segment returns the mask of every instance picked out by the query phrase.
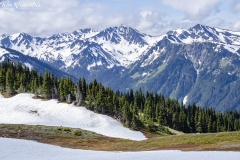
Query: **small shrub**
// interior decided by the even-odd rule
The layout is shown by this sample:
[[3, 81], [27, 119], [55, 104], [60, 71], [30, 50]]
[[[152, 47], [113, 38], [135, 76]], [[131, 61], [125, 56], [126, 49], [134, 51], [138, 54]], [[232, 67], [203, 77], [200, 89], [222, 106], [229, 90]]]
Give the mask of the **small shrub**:
[[74, 133], [75, 136], [82, 136], [82, 132], [78, 130], [75, 130]]
[[170, 130], [167, 128], [165, 128], [164, 132], [163, 130], [164, 133], [172, 135], [172, 131], [171, 133]]
[[72, 131], [68, 128], [64, 128], [63, 131], [67, 132], [71, 132]]
[[58, 131], [62, 131], [62, 128], [57, 128]]
[[147, 126], [147, 130], [150, 132], [155, 132], [156, 130], [156, 126], [155, 126], [153, 121], [149, 121]]

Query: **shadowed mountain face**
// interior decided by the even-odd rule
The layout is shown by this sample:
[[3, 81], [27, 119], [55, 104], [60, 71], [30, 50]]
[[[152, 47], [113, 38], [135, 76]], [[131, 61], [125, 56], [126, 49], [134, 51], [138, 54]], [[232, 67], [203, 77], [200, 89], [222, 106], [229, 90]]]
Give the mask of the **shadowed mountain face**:
[[[240, 32], [236, 32], [197, 24], [193, 27], [189, 29], [180, 29], [168, 32], [164, 35], [160, 36], [153, 36], [147, 35], [127, 26], [110, 27], [102, 31], [95, 31], [92, 29], [82, 29], [69, 33], [56, 34], [49, 37], [33, 37], [25, 33], [20, 33], [12, 35], [4, 35], [0, 36], [0, 45], [4, 47], [13, 49], [31, 57], [35, 57], [45, 63], [78, 78], [83, 76], [88, 80], [92, 80], [95, 78], [103, 83], [121, 91], [125, 91], [130, 88], [137, 89], [141, 87], [143, 91], [161, 92], [166, 96], [170, 96], [178, 99], [187, 105], [194, 102], [205, 107], [212, 107], [221, 111], [236, 109], [240, 111], [240, 101], [238, 97], [240, 90], [239, 80], [240, 72]], [[2, 54], [0, 52], [0, 62]]]
[[0, 63], [4, 61], [8, 61], [9, 60], [17, 64], [17, 63], [21, 63], [25, 66], [31, 69], [33, 69], [39, 71], [43, 76], [46, 70], [48, 70], [59, 78], [64, 77], [72, 77], [75, 82], [77, 79], [75, 77], [68, 74], [47, 64], [41, 61], [36, 58], [28, 56], [25, 55], [15, 50], [7, 48], [4, 48], [0, 47]]

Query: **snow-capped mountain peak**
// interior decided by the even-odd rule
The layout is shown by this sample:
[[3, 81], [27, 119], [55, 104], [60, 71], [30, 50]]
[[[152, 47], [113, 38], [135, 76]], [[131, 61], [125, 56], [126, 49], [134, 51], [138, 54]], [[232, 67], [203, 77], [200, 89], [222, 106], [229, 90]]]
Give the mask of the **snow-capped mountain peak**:
[[129, 66], [142, 56], [144, 51], [148, 48], [153, 45], [158, 41], [162, 39], [162, 36], [155, 37], [141, 33], [135, 29], [128, 26], [122, 25], [119, 26], [111, 27], [105, 29], [89, 39], [89, 41], [95, 42], [101, 45], [104, 51], [108, 52], [113, 58], [118, 60], [121, 66], [127, 67]]
[[[0, 46], [3, 46], [7, 48], [11, 48], [30, 56], [35, 57], [50, 64], [58, 68], [75, 68], [80, 66], [84, 66], [82, 60], [84, 55], [85, 61], [89, 63], [87, 66], [99, 66], [107, 68], [111, 68], [114, 66], [128, 67], [142, 57], [151, 47], [156, 45], [160, 41], [166, 39], [173, 43], [177, 43], [190, 44], [196, 42], [209, 42], [217, 44], [234, 53], [239, 54], [240, 42], [240, 32], [229, 31], [224, 29], [214, 28], [198, 24], [188, 29], [179, 29], [167, 32], [167, 33], [161, 36], [152, 36], [142, 33], [135, 29], [128, 26], [123, 25], [107, 28], [101, 31], [96, 31], [90, 28], [84, 29], [79, 29], [69, 33], [60, 33], [47, 37], [33, 37], [25, 33], [19, 33], [11, 35], [1, 35], [0, 40]], [[94, 67], [88, 67], [89, 70]]]
[[196, 42], [209, 42], [221, 45], [223, 45], [225, 49], [226, 49], [233, 53], [237, 53], [237, 51], [240, 47], [240, 32], [229, 31], [224, 29], [215, 28], [198, 24], [188, 29], [181, 29], [170, 31], [166, 34], [176, 37], [175, 38], [171, 40], [176, 43], [181, 43], [190, 44]]
[[80, 29], [76, 31], [83, 36], [80, 36], [84, 39], [86, 39], [94, 36], [100, 32], [98, 31], [96, 31], [90, 28], [86, 28], [88, 29]]

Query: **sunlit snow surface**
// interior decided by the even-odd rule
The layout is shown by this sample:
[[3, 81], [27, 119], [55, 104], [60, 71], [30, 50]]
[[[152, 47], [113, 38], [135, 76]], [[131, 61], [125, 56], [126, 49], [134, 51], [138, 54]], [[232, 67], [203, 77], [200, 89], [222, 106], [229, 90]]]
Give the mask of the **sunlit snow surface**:
[[240, 152], [195, 152], [197, 151], [191, 152], [186, 152], [167, 150], [169, 151], [155, 151], [133, 152], [110, 152], [100, 151], [80, 150], [76, 149], [62, 148], [58, 146], [54, 146], [40, 143], [32, 141], [22, 140], [16, 139], [0, 138], [0, 160], [28, 160], [32, 159], [37, 160], [50, 160], [54, 159], [59, 160], [75, 160], [79, 159], [84, 160], [112, 160], [110, 159], [119, 160], [178, 160], [237, 160], [240, 156]]
[[110, 117], [92, 112], [83, 107], [76, 107], [71, 104], [58, 103], [56, 100], [43, 101], [39, 99], [33, 99], [31, 94], [19, 94], [11, 98], [3, 98], [0, 94], [0, 123], [11, 124], [24, 124], [35, 125], [58, 126], [63, 126], [68, 127], [79, 128], [95, 132], [104, 135], [111, 137], [121, 138], [135, 140], [142, 140], [147, 139], [141, 132], [133, 131], [127, 128], [123, 127], [123, 125], [117, 121]]
[[6, 50], [0, 47], [0, 57], [3, 56], [3, 55], [8, 53]]

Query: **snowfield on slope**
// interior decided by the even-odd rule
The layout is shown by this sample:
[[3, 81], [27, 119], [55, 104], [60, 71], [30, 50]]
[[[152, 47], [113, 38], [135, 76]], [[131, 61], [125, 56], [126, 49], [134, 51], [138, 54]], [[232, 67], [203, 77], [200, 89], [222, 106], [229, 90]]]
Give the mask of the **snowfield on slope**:
[[33, 94], [25, 94], [21, 93], [11, 98], [4, 98], [0, 94], [0, 123], [9, 124], [22, 124], [35, 125], [58, 126], [62, 126], [66, 127], [79, 128], [91, 131], [107, 136], [111, 137], [127, 139], [136, 140], [145, 140], [146, 138], [141, 132], [133, 131], [127, 128], [123, 127], [123, 125], [109, 116], [93, 113], [95, 112], [90, 111], [83, 107], [77, 107], [72, 104], [68, 104], [60, 103], [56, 100], [51, 100], [45, 101], [38, 99], [33, 99]]
[[44, 159], [45, 160], [50, 160], [54, 159], [61, 160], [74, 160], [78, 159], [85, 160], [124, 160], [179, 160], [227, 160], [237, 160], [240, 156], [240, 152], [199, 152], [201, 151], [186, 152], [169, 150], [163, 151], [155, 151], [133, 152], [113, 152], [99, 151], [83, 150], [66, 148], [62, 148], [58, 146], [43, 144], [37, 142], [25, 140], [16, 139], [0, 138], [0, 159], [16, 160], [24, 160], [29, 159], [40, 160]]

